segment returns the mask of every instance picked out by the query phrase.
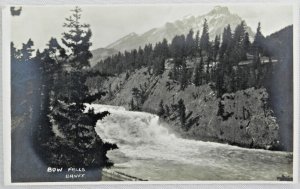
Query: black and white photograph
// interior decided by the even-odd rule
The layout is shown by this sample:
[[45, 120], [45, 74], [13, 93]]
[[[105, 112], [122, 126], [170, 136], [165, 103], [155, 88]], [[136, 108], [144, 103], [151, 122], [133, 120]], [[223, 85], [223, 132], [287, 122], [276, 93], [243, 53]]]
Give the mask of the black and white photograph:
[[295, 142], [294, 105], [293, 101], [294, 25], [294, 10], [292, 4], [253, 3], [247, 4], [221, 4], [188, 3], [184, 4], [123, 4], [50, 6], [16, 5], [8, 7], [10, 66], [10, 125], [4, 125], [10, 133], [3, 133], [9, 137], [10, 154], [9, 169], [7, 173], [11, 183], [62, 183], [75, 182], [116, 183], [125, 182], [142, 183], [161, 181], [191, 182], [196, 181], [248, 181], [252, 182], [269, 181], [276, 183], [292, 183], [295, 179]]

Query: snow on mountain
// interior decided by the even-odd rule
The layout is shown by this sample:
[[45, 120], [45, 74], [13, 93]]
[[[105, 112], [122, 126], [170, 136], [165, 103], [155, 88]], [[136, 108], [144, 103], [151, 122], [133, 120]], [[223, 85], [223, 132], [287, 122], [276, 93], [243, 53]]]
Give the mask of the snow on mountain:
[[[175, 35], [187, 34], [190, 29], [193, 29], [195, 33], [198, 29], [201, 32], [204, 19], [207, 19], [211, 39], [218, 35], [222, 34], [224, 27], [230, 24], [233, 31], [236, 26], [242, 22], [242, 18], [235, 14], [230, 13], [227, 7], [217, 6], [208, 13], [204, 15], [197, 16], [189, 15], [183, 17], [183, 19], [172, 22], [168, 22], [163, 26], [158, 28], [154, 28], [140, 35], [133, 33], [129, 34], [113, 43], [107, 46], [106, 48], [112, 48], [120, 51], [129, 50], [143, 46], [148, 43], [155, 43], [165, 38], [170, 42]], [[245, 28], [249, 34], [251, 38], [254, 34], [250, 27]]]

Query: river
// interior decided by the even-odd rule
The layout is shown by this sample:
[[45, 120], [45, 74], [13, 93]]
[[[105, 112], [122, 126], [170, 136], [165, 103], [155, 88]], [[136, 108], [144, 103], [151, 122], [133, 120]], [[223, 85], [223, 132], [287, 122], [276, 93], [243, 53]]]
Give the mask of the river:
[[253, 180], [259, 181], [274, 180], [283, 174], [292, 175], [292, 167], [291, 154], [284, 152], [270, 151], [258, 149], [248, 149], [220, 143], [199, 141], [180, 138], [169, 132], [166, 126], [160, 122], [158, 116], [149, 113], [128, 111], [123, 107], [93, 104], [92, 106], [96, 112], [108, 111], [112, 114], [97, 122], [96, 131], [101, 138], [105, 141], [117, 144], [119, 149], [108, 152], [109, 159], [113, 161], [114, 165], [110, 170], [121, 172], [128, 175], [148, 180], [159, 181], [178, 181], [182, 180], [186, 181], [199, 180], [203, 181], [208, 180], [246, 180], [244, 181]]

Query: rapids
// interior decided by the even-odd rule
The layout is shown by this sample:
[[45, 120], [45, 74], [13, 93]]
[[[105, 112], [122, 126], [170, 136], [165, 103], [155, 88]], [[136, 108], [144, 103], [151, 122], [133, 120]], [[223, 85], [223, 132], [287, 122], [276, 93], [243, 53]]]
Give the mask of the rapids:
[[167, 126], [160, 123], [158, 116], [149, 113], [129, 111], [122, 107], [94, 104], [87, 107], [93, 107], [96, 112], [109, 111], [110, 115], [97, 122], [96, 131], [99, 136], [105, 141], [117, 144], [119, 149], [108, 152], [108, 156], [114, 163], [114, 167], [111, 169], [133, 176], [149, 180], [156, 180], [160, 181], [169, 180], [183, 180], [187, 181], [192, 180], [274, 180], [283, 174], [292, 175], [292, 157], [291, 153], [242, 148], [225, 144], [184, 139], [178, 137], [168, 131]]

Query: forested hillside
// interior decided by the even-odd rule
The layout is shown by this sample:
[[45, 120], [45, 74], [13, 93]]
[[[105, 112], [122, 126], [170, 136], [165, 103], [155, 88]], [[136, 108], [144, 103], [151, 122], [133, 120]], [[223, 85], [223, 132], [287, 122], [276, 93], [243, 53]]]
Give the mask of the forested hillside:
[[[99, 62], [93, 69], [103, 72], [108, 75], [114, 75], [122, 78], [118, 85], [114, 87], [115, 82], [110, 83], [106, 87], [108, 94], [114, 94], [118, 96], [131, 96], [130, 101], [126, 100], [122, 103], [113, 101], [119, 97], [113, 97], [105, 102], [117, 105], [124, 105], [129, 104], [129, 109], [147, 111], [144, 105], [154, 92], [150, 90], [154, 88], [156, 84], [150, 80], [157, 78], [157, 83], [165, 79], [166, 73], [168, 77], [165, 86], [175, 97], [179, 93], [191, 93], [185, 89], [191, 86], [200, 87], [209, 86], [219, 100], [216, 117], [224, 115], [222, 102], [225, 98], [224, 95], [233, 93], [251, 88], [258, 89], [267, 88], [267, 96], [262, 98], [262, 108], [269, 112], [268, 116], [274, 116], [278, 119], [274, 124], [279, 123], [280, 132], [276, 132], [283, 138], [292, 138], [292, 123], [291, 119], [292, 101], [292, 85], [282, 83], [290, 83], [292, 76], [292, 66], [291, 62], [292, 52], [292, 25], [267, 37], [263, 36], [259, 23], [253, 42], [250, 41], [249, 36], [245, 29], [245, 25], [243, 21], [233, 30], [229, 24], [224, 30], [222, 36], [217, 36], [211, 41], [209, 37], [209, 30], [206, 20], [202, 26], [201, 36], [198, 30], [195, 35], [192, 29], [187, 35], [175, 36], [170, 43], [165, 39], [158, 43], [145, 45], [145, 47], [119, 53]], [[147, 81], [140, 78], [135, 78], [136, 80], [132, 86], [126, 84], [127, 80], [139, 70], [144, 70], [145, 77], [149, 77]], [[101, 80], [88, 80], [88, 84], [92, 90], [97, 91], [97, 87], [101, 86]], [[281, 141], [280, 145], [275, 148], [287, 149], [291, 150], [292, 141]], [[130, 88], [131, 93], [121, 94], [118, 91], [124, 90], [125, 86]], [[163, 99], [165, 94], [157, 94], [156, 98]], [[155, 113], [169, 111], [162, 108]], [[284, 87], [274, 87], [278, 84], [278, 80]], [[284, 71], [288, 78], [281, 78]], [[178, 85], [179, 87], [178, 91], [171, 89]], [[252, 95], [261, 96], [254, 91]], [[181, 101], [181, 104], [187, 103], [185, 99], [185, 102]], [[163, 107], [163, 103], [157, 106]], [[274, 141], [280, 138], [277, 136]], [[171, 109], [170, 104], [167, 109]], [[124, 77], [120, 76], [125, 73]], [[156, 111], [153, 109], [148, 111]]]

